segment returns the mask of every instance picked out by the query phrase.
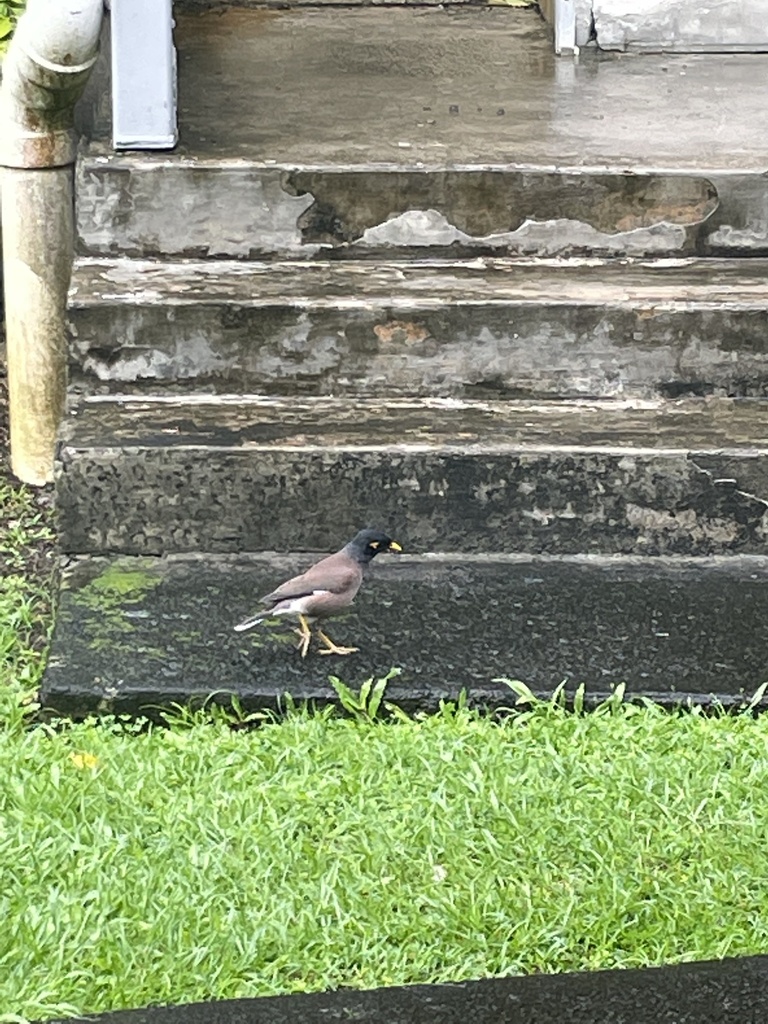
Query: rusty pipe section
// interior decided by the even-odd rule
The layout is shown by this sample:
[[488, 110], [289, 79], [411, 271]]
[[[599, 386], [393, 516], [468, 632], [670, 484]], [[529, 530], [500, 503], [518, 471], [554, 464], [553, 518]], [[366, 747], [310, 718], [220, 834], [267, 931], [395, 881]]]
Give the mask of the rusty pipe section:
[[25, 483], [40, 485], [52, 481], [56, 438], [66, 399], [68, 351], [67, 301], [74, 251], [74, 163], [77, 146], [73, 111], [97, 57], [104, 0], [30, 0], [5, 57], [0, 94], [0, 149], [3, 259], [12, 470]]
[[19, 22], [3, 65], [3, 79], [0, 88], [0, 166], [26, 168], [47, 168], [67, 165], [75, 161], [76, 141], [73, 127], [74, 107], [83, 90], [98, 54], [98, 44], [103, 12], [103, 0], [30, 0]]

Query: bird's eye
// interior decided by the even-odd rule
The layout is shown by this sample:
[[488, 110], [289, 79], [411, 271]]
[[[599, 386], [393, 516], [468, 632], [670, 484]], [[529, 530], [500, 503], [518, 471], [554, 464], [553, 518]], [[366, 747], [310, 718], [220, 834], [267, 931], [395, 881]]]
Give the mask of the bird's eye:
[[379, 548], [380, 544], [378, 541], [371, 541], [369, 545], [369, 546], [375, 550]]

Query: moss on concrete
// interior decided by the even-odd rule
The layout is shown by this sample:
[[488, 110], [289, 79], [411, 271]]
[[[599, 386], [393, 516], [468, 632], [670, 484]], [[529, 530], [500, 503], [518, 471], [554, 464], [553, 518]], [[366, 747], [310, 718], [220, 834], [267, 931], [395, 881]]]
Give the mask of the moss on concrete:
[[[121, 636], [134, 633], [140, 616], [133, 619], [130, 615], [149, 593], [162, 582], [162, 576], [147, 570], [147, 560], [132, 558], [117, 560], [106, 565], [101, 572], [80, 589], [72, 592], [71, 596], [74, 603], [94, 613], [87, 616], [88, 645], [91, 650], [126, 649], [120, 642]], [[162, 656], [164, 652], [157, 650], [157, 655]], [[144, 649], [145, 654], [153, 653]]]

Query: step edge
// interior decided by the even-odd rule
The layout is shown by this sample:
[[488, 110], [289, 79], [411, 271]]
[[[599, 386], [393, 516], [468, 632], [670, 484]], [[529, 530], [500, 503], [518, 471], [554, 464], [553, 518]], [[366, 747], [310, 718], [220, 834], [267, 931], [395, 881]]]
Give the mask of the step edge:
[[[659, 312], [681, 311], [696, 312], [764, 311], [768, 304], [768, 257], [655, 259], [597, 258], [553, 259], [484, 257], [464, 260], [282, 260], [278, 261], [85, 259], [76, 261], [69, 288], [68, 307], [70, 314], [105, 308], [263, 308], [289, 307], [301, 310], [345, 310], [538, 307], [634, 309], [648, 305]], [[260, 282], [271, 286], [273, 295], [245, 294], [248, 283], [258, 290]], [[430, 294], [422, 284], [437, 280], [442, 290], [438, 295]], [[193, 283], [201, 292], [179, 291]], [[343, 294], [328, 295], [329, 283]], [[205, 290], [213, 285], [221, 291], [217, 295]], [[634, 275], [623, 283], [622, 271]], [[168, 275], [159, 281], [151, 275], [159, 273]], [[117, 281], [108, 279], [112, 272], [121, 276]], [[683, 290], [677, 297], [669, 293], [675, 288]], [[489, 283], [497, 290], [487, 295]]]
[[[610, 412], [633, 411], [684, 412], [738, 406], [768, 409], [768, 397], [720, 397], [716, 396], [668, 399], [662, 398], [607, 398], [575, 397], [549, 400], [519, 399], [489, 401], [481, 399], [428, 396], [402, 397], [369, 397], [322, 395], [310, 395], [299, 398], [300, 404], [320, 410], [330, 405], [366, 411], [385, 408], [397, 410], [431, 409], [437, 411], [483, 411], [503, 413], [513, 410], [526, 410], [530, 415], [569, 412], [574, 414], [592, 411]], [[159, 392], [144, 393], [126, 391], [116, 394], [88, 394], [72, 396], [70, 411], [101, 405], [125, 407], [135, 404], [150, 406], [218, 406], [224, 408], [249, 406], [279, 408], [285, 405], [295, 410], [297, 398], [291, 395], [279, 396], [255, 392], [235, 392], [223, 394], [204, 392], [170, 394]]]
[[[527, 565], [549, 567], [563, 564], [608, 570], [626, 568], [660, 568], [666, 571], [695, 570], [734, 572], [739, 570], [768, 572], [768, 555], [750, 553], [695, 555], [612, 553], [591, 552], [562, 554], [494, 551], [482, 552], [457, 551], [442, 551], [402, 552], [392, 557], [390, 567], [379, 560], [374, 564], [373, 574], [390, 571], [398, 565], [452, 568], [459, 565], [471, 568], [498, 565], [522, 566]], [[109, 553], [66, 555], [60, 557], [62, 579], [66, 580], [83, 563], [103, 562], [164, 563], [212, 563], [227, 568], [284, 562], [299, 558], [306, 560], [327, 555], [329, 551], [309, 550], [283, 551], [264, 550], [233, 553], [207, 552], [171, 552], [158, 555], [145, 555]]]
[[[656, 448], [627, 445], [623, 447], [543, 444], [538, 446], [521, 444], [497, 445], [483, 441], [471, 442], [461, 445], [437, 441], [434, 445], [420, 444], [334, 444], [319, 440], [317, 444], [291, 445], [276, 443], [252, 443], [225, 445], [199, 444], [148, 444], [139, 438], [120, 442], [93, 444], [63, 440], [58, 447], [57, 460], [62, 463], [66, 457], [79, 457], [87, 453], [92, 457], [131, 450], [152, 450], [179, 453], [189, 452], [238, 454], [244, 457], [256, 453], [274, 453], [299, 454], [348, 452], [362, 454], [440, 454], [445, 456], [476, 455], [483, 457], [500, 457], [557, 455], [622, 457], [651, 459], [688, 458], [693, 459], [710, 457], [764, 459], [768, 456], [768, 447], [747, 446], [743, 447]], [[768, 499], [758, 499], [767, 505]]]
[[364, 164], [339, 161], [324, 163], [303, 163], [240, 157], [217, 157], [196, 153], [126, 155], [113, 153], [108, 143], [92, 144], [78, 156], [78, 169], [86, 170], [135, 171], [149, 173], [165, 170], [189, 170], [269, 171], [288, 174], [301, 172], [334, 174], [369, 173], [451, 173], [546, 174], [554, 177], [613, 176], [619, 178], [664, 176], [702, 179], [738, 177], [765, 178], [765, 165], [756, 159], [742, 167], [724, 166], [715, 164], [693, 165], [674, 165], [620, 161], [590, 164], [563, 162], [419, 162], [378, 161]]
[[615, 268], [663, 270], [670, 272], [701, 269], [726, 271], [744, 268], [768, 269], [768, 256], [685, 256], [669, 254], [656, 257], [640, 256], [539, 256], [533, 255], [497, 256], [485, 255], [452, 258], [420, 256], [403, 259], [370, 258], [359, 256], [344, 259], [311, 257], [307, 258], [244, 259], [232, 257], [219, 258], [149, 257], [79, 255], [74, 260], [73, 277], [88, 270], [130, 269], [138, 275], [146, 271], [163, 268], [179, 268], [207, 273], [213, 276], [220, 271], [229, 271], [235, 276], [246, 277], [249, 270], [266, 272], [275, 270], [300, 274], [332, 269], [343, 275], [375, 270], [395, 272], [412, 271], [467, 270], [508, 272], [520, 268], [530, 268], [563, 271], [588, 268], [593, 269]]

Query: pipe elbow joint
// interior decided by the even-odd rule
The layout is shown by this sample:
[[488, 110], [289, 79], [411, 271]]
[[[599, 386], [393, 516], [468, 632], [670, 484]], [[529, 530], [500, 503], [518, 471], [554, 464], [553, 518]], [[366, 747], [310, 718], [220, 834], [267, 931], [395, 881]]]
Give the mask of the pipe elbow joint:
[[3, 67], [3, 80], [0, 89], [0, 165], [21, 168], [40, 168], [64, 166], [75, 160], [77, 142], [73, 128], [75, 104], [82, 93], [97, 57], [103, 10], [103, 0], [30, 0], [10, 45]]

